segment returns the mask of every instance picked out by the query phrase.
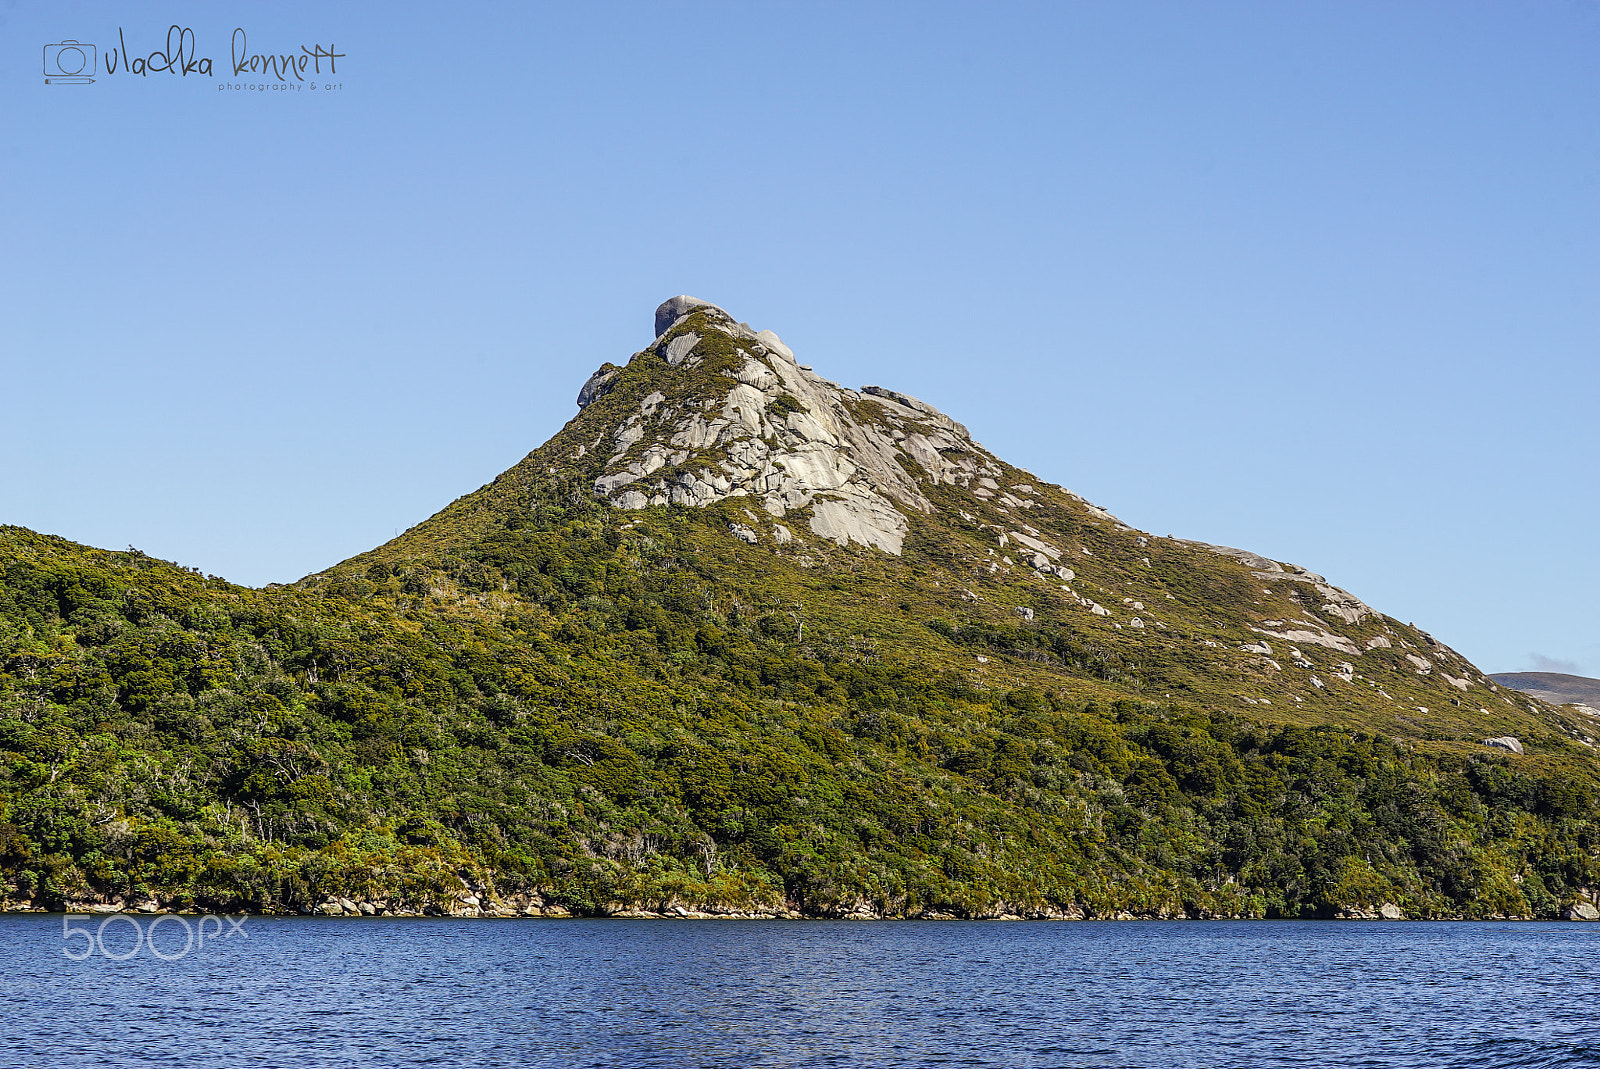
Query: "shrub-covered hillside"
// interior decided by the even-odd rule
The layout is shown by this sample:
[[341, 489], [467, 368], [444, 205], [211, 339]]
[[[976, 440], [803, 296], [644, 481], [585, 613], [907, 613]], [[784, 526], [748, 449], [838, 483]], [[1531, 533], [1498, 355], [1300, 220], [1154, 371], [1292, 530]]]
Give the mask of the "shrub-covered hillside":
[[[698, 306], [672, 318], [650, 349], [602, 373], [579, 417], [516, 468], [386, 546], [289, 587], [248, 590], [134, 552], [109, 553], [15, 528], [0, 528], [0, 880], [11, 903], [301, 911], [340, 896], [398, 911], [577, 913], [685, 909], [826, 915], [1317, 916], [1372, 914], [1387, 903], [1414, 917], [1556, 917], [1597, 883], [1596, 765], [1582, 724], [1494, 685], [1453, 652], [1306, 573], [1257, 557], [1134, 532], [1102, 511], [986, 454], [945, 416], [804, 378], [717, 310]], [[785, 479], [830, 450], [850, 470], [829, 488], [771, 479], [766, 500], [749, 493], [752, 440]], [[1520, 738], [1523, 756], [1481, 745], [1498, 734]]]

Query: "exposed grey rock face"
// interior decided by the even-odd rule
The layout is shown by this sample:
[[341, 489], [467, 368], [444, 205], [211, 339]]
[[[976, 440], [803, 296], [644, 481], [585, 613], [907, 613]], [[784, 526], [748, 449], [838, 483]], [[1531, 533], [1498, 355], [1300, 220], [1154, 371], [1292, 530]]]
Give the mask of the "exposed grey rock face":
[[697, 334], [690, 332], [673, 339], [663, 350], [663, 355], [669, 365], [678, 366], [687, 361], [694, 349], [701, 339]]
[[685, 295], [680, 295], [671, 298], [664, 302], [656, 309], [654, 317], [655, 336], [659, 337], [669, 329], [676, 320], [696, 308], [708, 307], [723, 311], [709, 302]]
[[[1304, 626], [1288, 626], [1279, 621], [1272, 621], [1288, 628], [1284, 630], [1273, 630], [1266, 628], [1255, 627], [1251, 629], [1261, 634], [1288, 642], [1320, 646], [1358, 656], [1360, 652], [1352, 640], [1331, 632], [1313, 623], [1305, 622]], [[1293, 621], [1292, 625], [1301, 625], [1301, 621]]]
[[816, 500], [812, 506], [810, 525], [812, 532], [843, 547], [852, 541], [873, 546], [891, 554], [900, 555], [908, 524], [904, 516], [890, 504], [875, 495], [868, 494], [849, 498]]
[[608, 364], [593, 373], [580, 390], [576, 403], [580, 409], [586, 407], [605, 394], [622, 372], [622, 369]]
[[1507, 750], [1519, 754], [1524, 754], [1524, 749], [1518, 738], [1509, 736], [1487, 738], [1482, 740], [1483, 745]]
[[[714, 305], [689, 297], [674, 297], [656, 311], [657, 340], [640, 358], [653, 354], [675, 368], [699, 367], [706, 331], [717, 331], [733, 341], [741, 358], [720, 401], [706, 398], [675, 407], [657, 392], [610, 434], [614, 453], [593, 489], [620, 509], [669, 504], [701, 506], [732, 497], [749, 497], [774, 520], [802, 510], [811, 533], [842, 546], [857, 544], [899, 555], [908, 530], [907, 511], [933, 511], [921, 485], [947, 483], [999, 491], [1000, 464], [971, 439], [965, 427], [915, 398], [876, 387], [860, 394], [816, 376], [772, 331], [754, 331]], [[1015, 537], [1031, 551], [1025, 556], [1041, 573], [1071, 579], [1072, 571], [1056, 564], [1061, 551], [1019, 531]], [[1001, 491], [997, 498], [1008, 507], [1027, 507], [1022, 499]], [[684, 315], [701, 310], [693, 331], [680, 328]], [[610, 384], [607, 379], [585, 393], [595, 397]], [[773, 544], [794, 538], [786, 526]]]
[[1600, 921], [1600, 909], [1587, 902], [1577, 902], [1566, 910], [1563, 916], [1566, 921], [1581, 921], [1585, 922]]

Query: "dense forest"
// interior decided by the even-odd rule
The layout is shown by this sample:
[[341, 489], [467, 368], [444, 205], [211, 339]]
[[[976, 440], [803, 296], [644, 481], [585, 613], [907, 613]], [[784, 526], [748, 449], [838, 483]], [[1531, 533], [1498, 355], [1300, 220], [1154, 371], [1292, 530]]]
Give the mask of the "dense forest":
[[1462, 753], [1348, 727], [1261, 723], [1179, 702], [1084, 694], [1047, 678], [1097, 651], [1063, 647], [1040, 668], [1023, 627], [978, 627], [938, 617], [917, 621], [930, 646], [973, 645], [1034, 672], [1032, 685], [982, 687], [966, 673], [870, 652], [795, 608], [728, 585], [728, 562], [694, 549], [720, 533], [713, 513], [677, 509], [620, 532], [599, 506], [547, 507], [461, 556], [397, 567], [380, 562], [300, 588], [246, 590], [131, 552], [97, 551], [10, 527], [0, 532], [0, 872], [14, 901], [59, 908], [73, 902], [156, 900], [173, 908], [303, 910], [334, 896], [388, 901], [396, 909], [452, 911], [468, 886], [483, 906], [591, 914], [677, 906], [832, 915], [1334, 916], [1396, 904], [1409, 916], [1553, 917], [1597, 876], [1593, 765], [1576, 755], [1530, 761], [1480, 748]]

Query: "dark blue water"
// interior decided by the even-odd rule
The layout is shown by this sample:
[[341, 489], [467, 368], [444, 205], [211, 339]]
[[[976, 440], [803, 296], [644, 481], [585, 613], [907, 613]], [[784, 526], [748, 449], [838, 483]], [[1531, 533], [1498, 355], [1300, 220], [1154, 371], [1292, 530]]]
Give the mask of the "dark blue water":
[[212, 920], [205, 944], [189, 943], [176, 920], [163, 921], [154, 934], [155, 956], [126, 919], [109, 923], [89, 945], [103, 918], [84, 920], [92, 935], [64, 940], [61, 916], [0, 917], [1, 1066], [382, 1067], [1012, 1066], [1017, 1067], [1600, 1066], [1600, 925], [1232, 922], [1125, 923], [897, 923], [251, 919], [227, 939]]

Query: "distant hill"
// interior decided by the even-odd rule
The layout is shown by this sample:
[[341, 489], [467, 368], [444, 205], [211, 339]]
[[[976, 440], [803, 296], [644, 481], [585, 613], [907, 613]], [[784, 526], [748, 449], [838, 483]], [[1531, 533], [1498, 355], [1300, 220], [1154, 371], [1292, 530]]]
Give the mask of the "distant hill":
[[1600, 710], [1600, 679], [1560, 673], [1538, 672], [1498, 673], [1489, 677], [1502, 686], [1516, 690], [1555, 705], [1578, 704]]
[[[575, 417], [513, 468], [382, 546], [288, 586], [249, 590], [134, 552], [106, 552], [14, 527], [0, 528], [0, 892], [14, 905], [478, 914], [737, 913], [813, 916], [1281, 916], [1558, 917], [1600, 882], [1596, 724], [1497, 684], [1455, 651], [1308, 570], [1251, 552], [1151, 534], [989, 452], [954, 418], [891, 388], [850, 389], [818, 376], [770, 331], [756, 331], [705, 302], [681, 296], [657, 309], [652, 340], [623, 364], [603, 364], [581, 388]], [[1482, 745], [1510, 735], [1525, 754]]]

